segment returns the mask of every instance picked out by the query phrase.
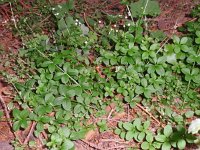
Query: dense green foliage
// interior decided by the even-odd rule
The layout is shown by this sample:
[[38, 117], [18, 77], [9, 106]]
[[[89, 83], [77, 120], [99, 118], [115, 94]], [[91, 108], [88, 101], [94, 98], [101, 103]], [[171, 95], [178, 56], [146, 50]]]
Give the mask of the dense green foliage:
[[[151, 37], [143, 27], [145, 22], [141, 19], [134, 22], [127, 19], [125, 23], [125, 28], [112, 30], [110, 26], [105, 25], [103, 29], [99, 30], [97, 25], [98, 33], [91, 31], [81, 22], [68, 13], [73, 7], [73, 1], [69, 1], [68, 3], [56, 6], [51, 8], [57, 23], [57, 28], [53, 39], [45, 35], [38, 35], [26, 44], [25, 48], [20, 50], [19, 57], [23, 59], [34, 73], [29, 73], [29, 78], [25, 83], [21, 83], [10, 80], [17, 90], [18, 94], [13, 103], [20, 104], [20, 109], [17, 107], [12, 109], [14, 120], [13, 130], [27, 129], [32, 121], [36, 122], [36, 127], [33, 134], [38, 137], [41, 132], [46, 132], [48, 139], [44, 141], [45, 145], [50, 149], [55, 150], [69, 150], [74, 148], [74, 144], [72, 141], [84, 138], [85, 134], [96, 126], [87, 122], [91, 115], [95, 117], [99, 117], [108, 113], [104, 110], [109, 104], [115, 103], [117, 112], [124, 111], [123, 107], [125, 104], [134, 109], [137, 103], [140, 103], [154, 113], [156, 118], [161, 114], [161, 122], [168, 124], [163, 130], [158, 128], [156, 133], [150, 132], [150, 119], [145, 120], [140, 116], [132, 122], [120, 122], [114, 132], [126, 140], [134, 140], [140, 144], [142, 149], [161, 149], [166, 150], [172, 147], [180, 149], [184, 149], [187, 143], [192, 143], [195, 138], [186, 132], [186, 118], [190, 118], [194, 115], [200, 115], [199, 110], [200, 103], [198, 89], [200, 85], [200, 29], [195, 24], [199, 24], [199, 20], [186, 24], [186, 28], [188, 35], [181, 37], [175, 36], [167, 42], [163, 42], [158, 38]], [[135, 6], [143, 4], [147, 5], [148, 11], [144, 11], [138, 16], [151, 15], [155, 15], [160, 12], [153, 12], [145, 1], [142, 0], [137, 3], [131, 3], [131, 11]], [[108, 129], [104, 119], [96, 124], [102, 133]], [[188, 111], [181, 114], [175, 112], [169, 107], [172, 105], [181, 110], [186, 108]], [[157, 97], [158, 101], [152, 101], [152, 97]], [[197, 17], [199, 17], [199, 11], [194, 11]], [[151, 5], [157, 2], [151, 1]], [[162, 103], [163, 107], [157, 105]]]

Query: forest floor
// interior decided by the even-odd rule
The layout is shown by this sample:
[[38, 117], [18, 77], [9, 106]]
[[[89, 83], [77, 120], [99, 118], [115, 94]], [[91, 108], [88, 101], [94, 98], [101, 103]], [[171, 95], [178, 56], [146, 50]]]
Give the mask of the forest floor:
[[[189, 0], [159, 0], [161, 11], [160, 15], [150, 20], [152, 25], [150, 27], [153, 31], [158, 29], [164, 31], [169, 37], [173, 35], [178, 35], [182, 34], [177, 31], [177, 28], [182, 26], [186, 22], [191, 21], [195, 18], [190, 18], [188, 15], [196, 4], [200, 3], [199, 1]], [[23, 45], [20, 38], [13, 33], [10, 24], [13, 24], [12, 18], [13, 14], [9, 5], [0, 5], [0, 61], [5, 63], [8, 59], [8, 55], [13, 54], [15, 55]], [[107, 131], [107, 132], [100, 133], [96, 130], [89, 132], [84, 140], [80, 140], [76, 141], [76, 150], [89, 150], [102, 149], [109, 150], [114, 149], [118, 150], [123, 149], [135, 143], [128, 142], [121, 139], [116, 135], [112, 132]], [[92, 14], [95, 10], [99, 9], [103, 9], [106, 13], [111, 14], [123, 14], [127, 7], [121, 6], [119, 0], [111, 0], [106, 2], [102, 2], [102, 0], [85, 0], [84, 7], [87, 15]], [[12, 131], [10, 125], [6, 119], [6, 117], [2, 117], [5, 119], [0, 121], [0, 150], [10, 150], [14, 148], [8, 143], [15, 138]], [[115, 118], [109, 118], [111, 115], [107, 116], [109, 126], [115, 126], [119, 120], [134, 118], [134, 113], [140, 111], [144, 116], [148, 115], [139, 105], [136, 109], [132, 110], [127, 109], [127, 112], [119, 114], [115, 114]], [[0, 98], [3, 98], [4, 102], [8, 104], [16, 94], [13, 89], [11, 85], [8, 85], [0, 76]], [[4, 63], [0, 63], [0, 71], [4, 70], [11, 74], [15, 74], [15, 71], [2, 65]], [[0, 102], [0, 110], [5, 110], [4, 105]], [[106, 111], [112, 113], [113, 109], [112, 106]], [[65, 2], [65, 0], [56, 0], [57, 3]], [[19, 132], [18, 135], [23, 137], [26, 136]], [[190, 146], [186, 149], [192, 149]], [[29, 11], [26, 8], [25, 11]], [[98, 8], [95, 6], [99, 6]], [[155, 125], [157, 124], [155, 121]]]

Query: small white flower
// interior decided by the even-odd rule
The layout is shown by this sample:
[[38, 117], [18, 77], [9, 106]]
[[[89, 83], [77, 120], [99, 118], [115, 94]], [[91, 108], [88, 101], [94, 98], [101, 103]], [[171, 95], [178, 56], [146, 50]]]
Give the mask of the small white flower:
[[59, 6], [57, 7], [61, 9], [63, 7], [61, 5], [57, 5]]
[[56, 13], [55, 16], [58, 16], [59, 14], [60, 13]]
[[55, 8], [52, 8], [52, 10], [55, 10]]
[[125, 19], [129, 18], [127, 17], [129, 16], [125, 16]]
[[74, 21], [79, 22], [79, 20], [77, 19]]
[[117, 26], [115, 23], [114, 27], [116, 28]]
[[132, 13], [128, 12], [128, 16], [131, 16], [131, 14]]
[[78, 25], [77, 21], [75, 24], [76, 25]]
[[86, 42], [85, 40], [85, 44], [88, 44], [87, 40]]
[[117, 33], [119, 30], [116, 30]]
[[125, 25], [122, 26], [125, 28]]
[[122, 15], [117, 15], [120, 17], [122, 17]]
[[127, 26], [130, 26], [130, 23], [128, 23]]
[[79, 20], [78, 24], [81, 25], [82, 24]]
[[103, 21], [99, 20], [98, 23], [101, 24], [102, 22]]
[[113, 28], [111, 28], [111, 31], [113, 31]]

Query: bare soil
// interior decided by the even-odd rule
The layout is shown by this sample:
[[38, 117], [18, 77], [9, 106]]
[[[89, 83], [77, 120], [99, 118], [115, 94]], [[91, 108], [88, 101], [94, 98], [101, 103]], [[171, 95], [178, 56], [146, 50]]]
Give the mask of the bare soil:
[[[176, 28], [181, 26], [186, 22], [192, 20], [188, 15], [193, 7], [197, 4], [200, 4], [200, 0], [159, 0], [160, 5], [162, 12], [158, 17], [152, 19], [153, 25], [152, 29], [159, 29], [165, 32], [169, 36], [176, 34], [180, 34]], [[89, 132], [84, 140], [80, 140], [75, 142], [77, 150], [124, 150], [130, 147], [137, 147], [136, 143], [132, 141], [127, 142], [121, 139], [111, 131], [101, 133], [97, 130]], [[10, 23], [14, 23], [11, 21], [12, 15], [9, 5], [0, 5], [0, 49], [6, 51], [6, 53], [16, 53], [22, 45], [20, 39], [14, 35], [9, 27]], [[125, 14], [126, 8], [120, 4], [120, 0], [85, 0], [85, 11], [88, 15], [97, 9], [101, 9], [105, 12], [109, 14]], [[107, 108], [108, 115], [103, 117], [108, 121], [108, 127], [115, 128], [118, 121], [123, 120], [132, 120], [135, 116], [136, 113], [141, 113], [145, 118], [149, 117], [141, 108], [137, 107], [133, 109], [127, 108], [129, 107], [124, 105], [126, 112], [122, 113], [115, 113], [115, 106], [111, 106]], [[9, 143], [14, 137], [9, 125], [4, 115], [0, 122], [0, 150], [9, 150], [13, 149]], [[0, 77], [0, 94], [7, 105], [12, 99], [11, 95], [15, 93], [8, 94], [6, 93], [12, 92], [12, 87], [5, 83], [2, 77]], [[152, 131], [157, 126], [157, 122], [152, 119]], [[2, 62], [6, 58], [5, 55], [0, 53], [0, 62]], [[10, 69], [5, 67], [0, 63], [0, 70], [8, 70]], [[96, 123], [99, 119], [94, 118], [89, 121]], [[57, 3], [65, 2], [65, 0], [56, 0]], [[0, 110], [4, 110], [3, 106], [0, 102]], [[189, 147], [187, 149], [193, 149], [195, 148]], [[25, 1], [21, 0], [22, 4]], [[25, 137], [22, 134], [21, 137]], [[23, 6], [26, 8], [26, 5]]]

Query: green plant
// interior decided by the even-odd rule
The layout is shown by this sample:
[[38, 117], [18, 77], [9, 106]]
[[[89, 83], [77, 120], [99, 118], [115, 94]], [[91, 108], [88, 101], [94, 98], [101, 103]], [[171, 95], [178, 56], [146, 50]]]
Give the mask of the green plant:
[[[90, 116], [99, 117], [107, 114], [106, 107], [114, 103], [116, 106], [116, 111], [124, 111], [123, 105], [130, 105], [133, 109], [139, 102], [147, 108], [143, 110], [150, 111], [157, 119], [161, 113], [161, 120], [165, 123], [170, 123], [174, 125], [166, 125], [163, 130], [156, 126], [157, 133], [152, 133], [149, 129], [151, 125], [149, 120], [143, 122], [142, 116], [137, 112], [139, 118], [135, 118], [133, 122], [119, 122], [117, 127], [114, 132], [122, 138], [126, 140], [134, 140], [139, 143], [142, 149], [160, 149], [166, 150], [172, 147], [180, 149], [184, 149], [187, 143], [191, 142], [193, 138], [185, 131], [186, 118], [191, 118], [194, 114], [199, 114], [199, 96], [197, 90], [200, 84], [199, 80], [199, 31], [191, 32], [194, 34], [183, 37], [174, 36], [168, 43], [162, 45], [159, 39], [152, 37], [144, 31], [144, 22], [141, 18], [133, 23], [126, 19], [125, 28], [113, 29], [106, 25], [99, 33], [89, 30], [83, 20], [79, 20], [69, 12], [74, 8], [73, 0], [68, 2], [52, 7], [51, 10], [55, 18], [57, 29], [53, 36], [53, 40], [50, 36], [36, 34], [33, 39], [26, 43], [24, 49], [20, 49], [19, 56], [25, 63], [18, 61], [22, 69], [27, 69], [26, 75], [28, 75], [27, 80], [21, 83], [17, 79], [5, 73], [2, 73], [13, 86], [18, 94], [10, 105], [14, 119], [13, 130], [20, 130], [29, 127], [31, 123], [35, 123], [34, 136], [39, 137], [42, 132], [46, 133], [47, 137], [44, 141], [45, 145], [50, 149], [73, 149], [74, 145], [73, 141], [84, 138], [85, 134], [95, 126], [91, 122], [87, 123]], [[151, 10], [152, 6], [158, 7], [157, 2], [141, 0], [131, 4], [132, 15], [141, 17], [155, 15], [159, 13]], [[100, 132], [108, 131], [107, 121], [103, 120], [97, 123]], [[179, 111], [186, 107], [188, 111], [184, 114], [175, 111], [169, 106], [175, 106]], [[133, 10], [136, 6], [143, 6], [142, 11], [138, 8], [136, 12]], [[152, 97], [158, 98], [156, 101], [152, 101]], [[18, 146], [18, 140], [13, 143]], [[4, 64], [9, 66], [9, 62]], [[176, 125], [184, 126], [180, 127]]]

